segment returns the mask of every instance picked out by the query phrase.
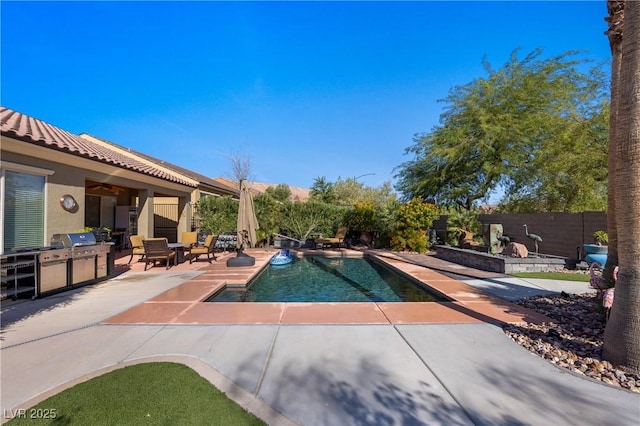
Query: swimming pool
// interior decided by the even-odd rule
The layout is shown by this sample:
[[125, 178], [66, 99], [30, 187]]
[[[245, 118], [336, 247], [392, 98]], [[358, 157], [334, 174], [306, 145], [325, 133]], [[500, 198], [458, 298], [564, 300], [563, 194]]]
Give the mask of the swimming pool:
[[313, 256], [300, 258], [292, 264], [280, 267], [268, 267], [250, 283], [247, 289], [227, 288], [206, 300], [208, 302], [422, 302], [445, 301], [443, 297], [429, 291], [410, 280], [373, 260], [366, 258], [326, 258]]

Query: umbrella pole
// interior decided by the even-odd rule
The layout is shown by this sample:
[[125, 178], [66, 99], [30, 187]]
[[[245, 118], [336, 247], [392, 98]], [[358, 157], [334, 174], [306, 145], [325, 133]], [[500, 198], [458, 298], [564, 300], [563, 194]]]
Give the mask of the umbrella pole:
[[247, 256], [249, 255], [247, 255], [243, 252], [245, 244], [248, 240], [248, 231], [244, 230], [241, 232], [242, 236], [241, 243], [239, 248], [237, 248], [237, 252], [236, 257]]

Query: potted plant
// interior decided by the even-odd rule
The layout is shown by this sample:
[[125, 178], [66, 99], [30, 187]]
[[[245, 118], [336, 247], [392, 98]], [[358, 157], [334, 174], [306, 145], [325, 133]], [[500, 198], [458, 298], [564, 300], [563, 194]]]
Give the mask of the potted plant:
[[606, 246], [608, 243], [608, 236], [607, 232], [602, 230], [599, 230], [595, 232], [594, 231], [593, 236], [594, 240], [597, 245], [602, 245]]
[[96, 242], [111, 242], [111, 229], [107, 227], [99, 227], [101, 228], [93, 227], [85, 227], [77, 232], [89, 232], [93, 233], [96, 239]]
[[589, 263], [597, 262], [604, 266], [606, 263], [608, 251], [608, 236], [607, 231], [599, 230], [593, 233], [594, 243], [592, 244], [583, 244], [585, 255], [586, 253], [585, 260]]

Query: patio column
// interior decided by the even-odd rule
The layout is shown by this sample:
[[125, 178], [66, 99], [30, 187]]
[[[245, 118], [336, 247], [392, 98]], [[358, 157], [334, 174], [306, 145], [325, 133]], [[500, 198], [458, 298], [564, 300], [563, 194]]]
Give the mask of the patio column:
[[138, 210], [138, 234], [148, 238], [154, 238], [154, 192], [146, 189], [140, 189], [138, 192], [139, 199]]
[[191, 221], [190, 206], [188, 202], [188, 197], [178, 197], [178, 218], [177, 235], [179, 241], [183, 231], [184, 232], [191, 231]]

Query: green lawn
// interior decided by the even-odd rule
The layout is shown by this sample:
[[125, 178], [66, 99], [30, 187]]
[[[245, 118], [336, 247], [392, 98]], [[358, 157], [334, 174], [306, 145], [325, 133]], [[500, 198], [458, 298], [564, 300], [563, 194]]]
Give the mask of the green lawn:
[[[190, 368], [177, 363], [145, 363], [131, 366], [116, 370], [77, 385], [47, 399], [24, 413], [25, 418], [15, 418], [6, 424], [13, 425], [33, 424], [44, 425], [228, 425], [266, 425], [263, 421], [246, 411]], [[55, 411], [55, 419], [41, 419], [46, 414], [52, 415]]]
[[558, 272], [524, 272], [520, 273], [513, 273], [509, 275], [521, 278], [536, 278], [556, 280], [588, 282], [590, 278], [589, 274], [566, 273]]

